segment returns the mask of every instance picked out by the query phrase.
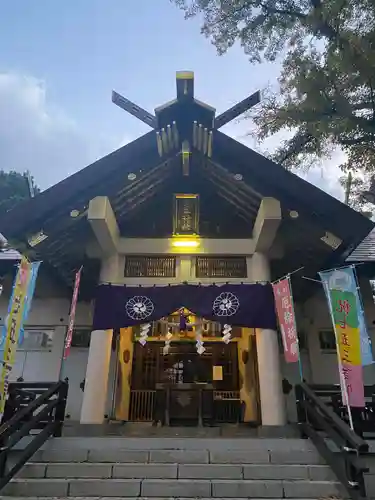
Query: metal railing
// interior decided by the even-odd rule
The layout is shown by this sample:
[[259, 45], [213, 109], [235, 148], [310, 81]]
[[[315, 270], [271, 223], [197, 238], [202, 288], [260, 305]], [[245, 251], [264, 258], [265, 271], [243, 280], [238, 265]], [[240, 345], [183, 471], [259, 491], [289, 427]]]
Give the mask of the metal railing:
[[295, 387], [298, 422], [302, 437], [311, 439], [320, 454], [331, 468], [345, 488], [352, 499], [357, 500], [366, 498], [364, 475], [368, 471], [364, 459], [369, 450], [368, 443], [355, 433], [344, 420], [338, 416], [315, 391], [313, 386], [302, 383]]
[[[50, 436], [61, 437], [68, 391], [68, 381], [63, 381], [49, 383], [15, 383], [9, 385], [9, 394], [0, 428], [0, 491], [14, 476], [44, 443]], [[21, 450], [17, 452], [17, 460], [12, 461], [12, 465], [8, 468], [8, 461], [9, 455], [21, 439], [28, 436], [31, 438], [27, 445]]]

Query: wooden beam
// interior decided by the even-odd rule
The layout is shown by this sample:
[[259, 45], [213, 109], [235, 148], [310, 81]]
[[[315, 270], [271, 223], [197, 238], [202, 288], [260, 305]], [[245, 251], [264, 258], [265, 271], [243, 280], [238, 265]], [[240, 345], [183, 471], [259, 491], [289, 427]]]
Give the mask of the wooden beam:
[[157, 121], [155, 116], [141, 107], [114, 91], [112, 91], [112, 102], [116, 105], [136, 118], [152, 128], [155, 129], [157, 128]]
[[261, 92], [257, 91], [232, 107], [227, 110], [215, 118], [214, 127], [216, 129], [218, 129], [236, 118], [247, 111], [260, 102], [260, 93]]
[[[233, 196], [235, 196], [235, 199], [240, 200], [242, 204], [248, 208], [249, 206], [256, 217], [261, 201], [259, 198], [255, 201], [246, 194], [237, 186], [234, 188], [232, 184], [236, 182], [234, 179], [232, 183], [227, 182], [225, 178], [214, 169], [207, 166], [202, 169], [202, 173], [204, 173], [207, 179], [213, 183], [215, 178], [217, 181], [215, 184], [220, 186]], [[241, 194], [243, 199], [239, 196]]]
[[256, 216], [257, 211], [253, 213], [249, 211], [247, 203], [242, 201], [237, 198], [235, 194], [229, 191], [223, 186], [215, 179], [208, 179], [216, 186], [219, 195], [223, 197], [228, 202], [237, 209], [240, 214], [248, 221], [254, 221]]

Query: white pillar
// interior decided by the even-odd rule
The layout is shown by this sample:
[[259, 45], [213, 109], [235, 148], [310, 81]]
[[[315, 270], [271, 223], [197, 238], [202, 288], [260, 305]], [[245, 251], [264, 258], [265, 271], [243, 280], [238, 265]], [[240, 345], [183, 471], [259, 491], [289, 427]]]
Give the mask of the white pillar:
[[[269, 425], [274, 426], [286, 424], [286, 416], [285, 399], [282, 390], [282, 380], [278, 340], [276, 331], [272, 330], [256, 329], [256, 336], [259, 382], [262, 425]], [[251, 277], [253, 281], [270, 281], [270, 269], [268, 257], [260, 253], [253, 254], [251, 269], [252, 273]]]
[[81, 414], [80, 423], [85, 424], [102, 424], [104, 421], [104, 416], [106, 412], [107, 393], [111, 352], [112, 338], [113, 330], [96, 330], [91, 333], [88, 361], [86, 371], [85, 383]]

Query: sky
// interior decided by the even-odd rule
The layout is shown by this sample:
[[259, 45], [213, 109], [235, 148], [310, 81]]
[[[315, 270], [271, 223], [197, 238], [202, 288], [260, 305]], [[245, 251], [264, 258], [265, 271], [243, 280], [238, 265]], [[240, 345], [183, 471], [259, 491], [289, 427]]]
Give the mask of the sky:
[[[256, 65], [250, 65], [240, 46], [233, 47], [225, 56], [218, 56], [210, 41], [200, 34], [200, 19], [186, 21], [182, 12], [167, 0], [78, 0], [62, 2], [49, 0], [2, 0], [0, 22], [0, 169], [21, 171], [30, 170], [39, 186], [44, 189], [148, 131], [149, 128], [111, 103], [111, 93], [113, 89], [150, 111], [175, 97], [175, 72], [179, 70], [192, 70], [195, 74], [195, 95], [221, 112], [255, 91], [276, 84], [280, 68], [279, 63]], [[331, 160], [322, 162], [307, 174], [307, 179], [341, 199], [342, 191], [337, 182], [340, 157], [334, 156]], [[255, 140], [248, 133], [251, 127], [247, 121], [238, 121], [224, 127], [222, 131], [254, 148]], [[262, 144], [255, 147], [260, 151], [266, 147]]]

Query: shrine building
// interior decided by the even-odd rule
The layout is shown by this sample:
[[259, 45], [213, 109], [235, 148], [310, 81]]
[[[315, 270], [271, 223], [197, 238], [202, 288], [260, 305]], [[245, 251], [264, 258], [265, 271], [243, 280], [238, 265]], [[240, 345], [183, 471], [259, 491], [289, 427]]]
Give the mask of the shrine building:
[[[372, 221], [306, 181], [220, 131], [223, 126], [259, 102], [258, 92], [221, 114], [195, 98], [193, 72], [176, 73], [177, 98], [150, 113], [114, 92], [113, 102], [151, 127], [149, 132], [5, 213], [0, 214], [0, 230], [13, 249], [34, 261], [42, 261], [32, 305], [10, 380], [51, 381], [69, 377], [69, 392], [65, 418], [85, 424], [100, 424], [106, 421], [155, 422], [155, 406], [166, 405], [170, 425], [193, 425], [209, 421], [209, 401], [215, 401], [215, 421], [218, 425], [240, 421], [254, 425], [280, 426], [296, 418], [293, 385], [302, 377], [298, 363], [288, 364], [284, 362], [283, 348], [276, 324], [271, 283], [291, 273], [291, 278], [303, 379], [315, 383], [339, 383], [334, 331], [318, 272], [350, 264], [356, 265], [369, 333], [374, 337], [375, 309], [370, 279], [374, 277], [375, 256], [370, 251], [375, 241]], [[5, 252], [0, 260], [0, 273], [3, 292], [0, 298], [0, 325], [6, 316], [18, 254]], [[75, 274], [82, 267], [82, 271], [71, 350], [66, 360], [62, 358]], [[374, 365], [364, 368], [365, 383], [375, 384]]]

